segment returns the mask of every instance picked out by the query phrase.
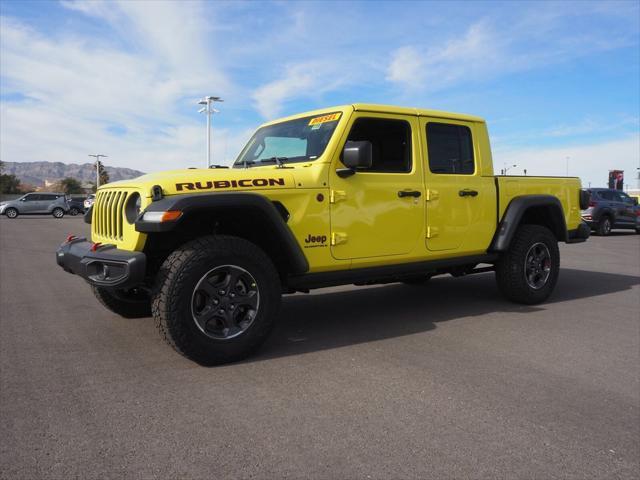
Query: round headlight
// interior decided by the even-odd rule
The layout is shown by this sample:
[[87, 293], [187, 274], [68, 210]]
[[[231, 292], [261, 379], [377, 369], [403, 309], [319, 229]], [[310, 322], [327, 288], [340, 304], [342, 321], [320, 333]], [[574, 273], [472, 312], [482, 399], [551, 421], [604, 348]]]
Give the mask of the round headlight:
[[137, 193], [133, 193], [129, 198], [126, 203], [125, 208], [125, 214], [127, 221], [131, 224], [135, 223], [135, 221], [139, 215], [141, 210], [141, 196]]

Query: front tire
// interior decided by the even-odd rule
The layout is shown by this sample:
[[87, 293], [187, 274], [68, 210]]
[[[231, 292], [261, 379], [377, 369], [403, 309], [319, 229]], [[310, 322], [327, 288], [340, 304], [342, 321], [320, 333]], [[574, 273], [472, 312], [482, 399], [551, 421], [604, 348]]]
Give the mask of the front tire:
[[64, 217], [64, 210], [61, 208], [58, 207], [53, 209], [52, 214], [54, 218], [58, 218], [59, 219]]
[[220, 235], [201, 237], [181, 246], [166, 259], [157, 275], [152, 300], [152, 311], [158, 330], [166, 342], [181, 354], [203, 365], [215, 365], [236, 361], [247, 357], [263, 343], [273, 328], [281, 303], [281, 283], [277, 270], [267, 255], [254, 244], [241, 238]]
[[499, 289], [509, 300], [519, 303], [532, 305], [540, 303], [547, 299], [554, 289], [559, 275], [560, 259], [557, 240], [551, 231], [545, 227], [537, 225], [524, 225], [519, 227], [512, 241], [508, 251], [503, 254], [496, 265], [496, 278]]
[[17, 209], [13, 208], [7, 208], [5, 212], [5, 215], [9, 218], [13, 219], [17, 218], [19, 214]]
[[113, 312], [125, 318], [142, 318], [151, 316], [151, 306], [149, 296], [136, 289], [126, 290], [118, 290], [108, 289], [92, 285], [91, 287], [95, 296], [104, 307]]
[[72, 216], [76, 216], [80, 213], [79, 212], [78, 208], [74, 207], [73, 207], [69, 210], [69, 214]]

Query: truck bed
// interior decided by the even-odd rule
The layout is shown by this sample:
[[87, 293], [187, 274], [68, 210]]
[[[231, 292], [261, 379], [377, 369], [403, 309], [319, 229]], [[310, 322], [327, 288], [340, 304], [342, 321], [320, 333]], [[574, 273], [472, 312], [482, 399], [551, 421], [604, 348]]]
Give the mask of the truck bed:
[[579, 178], [575, 177], [520, 176], [512, 176], [495, 176], [498, 202], [498, 218], [502, 218], [507, 207], [513, 198], [524, 195], [552, 195], [559, 199], [563, 207], [567, 229], [572, 230], [577, 228], [581, 221], [580, 215], [579, 194], [581, 183]]

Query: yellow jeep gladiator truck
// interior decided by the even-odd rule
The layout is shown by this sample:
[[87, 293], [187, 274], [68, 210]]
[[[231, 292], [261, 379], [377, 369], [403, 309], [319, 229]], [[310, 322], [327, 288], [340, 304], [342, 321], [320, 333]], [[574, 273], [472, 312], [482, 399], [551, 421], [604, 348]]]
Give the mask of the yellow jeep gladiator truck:
[[63, 269], [87, 279], [100, 303], [125, 318], [152, 315], [163, 338], [180, 353], [202, 364], [217, 364], [242, 359], [262, 344], [276, 322], [282, 294], [344, 284], [364, 285], [390, 282], [425, 283], [433, 275], [450, 274], [456, 276], [495, 270], [498, 287], [509, 300], [527, 304], [541, 303], [550, 295], [558, 279], [560, 262], [558, 242], [575, 243], [588, 239], [589, 229], [581, 220], [580, 212], [590, 201], [577, 178], [495, 176], [486, 124], [480, 117], [419, 109], [363, 104], [354, 104], [309, 112], [266, 123], [255, 132], [232, 166], [166, 171], [101, 186], [85, 220], [91, 224], [91, 240], [71, 236], [58, 248], [56, 260]]

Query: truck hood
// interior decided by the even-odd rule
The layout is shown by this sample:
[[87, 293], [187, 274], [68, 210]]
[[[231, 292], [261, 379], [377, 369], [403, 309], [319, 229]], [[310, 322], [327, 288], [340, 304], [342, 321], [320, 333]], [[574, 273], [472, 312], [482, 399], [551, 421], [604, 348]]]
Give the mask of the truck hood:
[[272, 167], [261, 168], [261, 167], [246, 169], [189, 169], [166, 171], [145, 175], [132, 179], [109, 183], [100, 189], [121, 188], [131, 188], [142, 189], [146, 196], [150, 196], [152, 186], [159, 185], [162, 189], [164, 195], [217, 192], [228, 191], [243, 191], [273, 189], [290, 189], [296, 187], [296, 182], [291, 170]]

